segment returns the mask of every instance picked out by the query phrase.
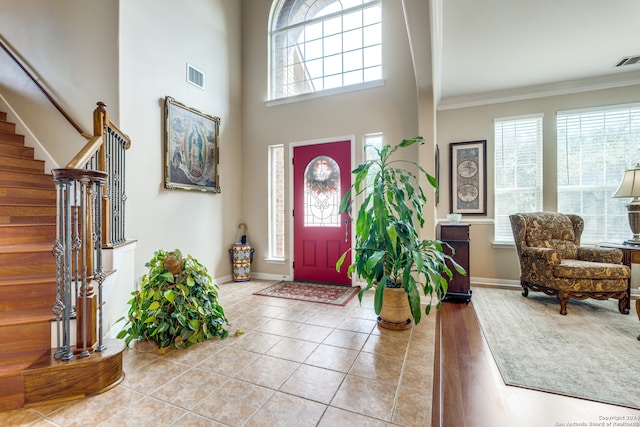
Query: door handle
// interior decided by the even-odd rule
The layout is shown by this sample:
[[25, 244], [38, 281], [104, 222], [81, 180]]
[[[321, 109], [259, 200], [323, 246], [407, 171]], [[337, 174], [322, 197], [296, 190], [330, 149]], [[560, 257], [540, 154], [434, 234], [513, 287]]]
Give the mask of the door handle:
[[347, 219], [344, 220], [345, 226], [345, 242], [348, 243], [349, 241], [349, 220]]

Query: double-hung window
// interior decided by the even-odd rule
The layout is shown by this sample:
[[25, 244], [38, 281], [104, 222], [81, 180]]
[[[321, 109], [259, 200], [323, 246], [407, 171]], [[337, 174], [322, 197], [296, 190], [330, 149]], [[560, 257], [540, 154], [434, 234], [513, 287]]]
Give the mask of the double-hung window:
[[633, 168], [635, 164], [640, 162], [640, 104], [621, 105], [569, 111], [561, 111], [557, 113], [557, 185], [558, 211], [580, 215], [586, 221], [581, 243], [595, 243], [604, 241], [619, 242], [631, 237], [625, 205], [629, 203], [629, 199], [611, 198], [621, 181], [624, 171]]
[[381, 0], [279, 0], [273, 10], [270, 26], [270, 99], [277, 99], [380, 80], [382, 76], [382, 60], [381, 47], [382, 31]]
[[542, 180], [542, 114], [532, 116], [495, 119], [494, 126], [495, 191], [494, 196], [494, 241], [498, 243], [505, 243], [514, 242], [509, 219], [509, 215], [520, 212], [534, 212], [542, 210], [542, 194], [543, 189]]

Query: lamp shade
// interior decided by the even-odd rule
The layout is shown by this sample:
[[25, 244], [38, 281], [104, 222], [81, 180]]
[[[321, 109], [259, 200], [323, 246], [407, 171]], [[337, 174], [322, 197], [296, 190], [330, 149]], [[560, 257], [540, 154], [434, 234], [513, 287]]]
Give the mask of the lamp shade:
[[636, 164], [635, 169], [626, 170], [623, 176], [622, 181], [613, 196], [615, 198], [640, 197], [640, 164]]

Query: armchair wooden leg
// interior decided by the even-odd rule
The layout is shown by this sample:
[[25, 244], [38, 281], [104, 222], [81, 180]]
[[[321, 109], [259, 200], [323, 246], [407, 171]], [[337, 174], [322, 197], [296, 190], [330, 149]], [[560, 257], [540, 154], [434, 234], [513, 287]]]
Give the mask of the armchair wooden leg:
[[567, 302], [569, 298], [569, 296], [563, 293], [559, 292], [557, 295], [558, 300], [559, 298], [560, 304], [560, 314], [562, 315], [566, 315], [567, 313]]
[[[636, 309], [639, 320], [640, 320], [640, 298], [637, 298], [636, 301]], [[638, 335], [637, 339], [640, 340], [640, 335]]]
[[629, 314], [629, 310], [630, 304], [629, 297], [625, 295], [624, 297], [619, 299], [619, 312], [623, 314]]
[[521, 282], [521, 287], [522, 285], [523, 289], [522, 295], [525, 297], [529, 296], [528, 295], [528, 288], [525, 282]]

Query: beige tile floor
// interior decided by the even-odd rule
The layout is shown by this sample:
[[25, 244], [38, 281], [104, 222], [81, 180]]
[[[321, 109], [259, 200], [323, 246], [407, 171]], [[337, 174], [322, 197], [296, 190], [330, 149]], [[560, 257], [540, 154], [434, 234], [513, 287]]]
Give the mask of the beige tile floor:
[[430, 426], [432, 393], [435, 315], [425, 316], [420, 324], [407, 331], [390, 331], [377, 328], [370, 294], [365, 295], [361, 306], [356, 297], [345, 307], [258, 296], [253, 293], [275, 282], [254, 280], [250, 282], [220, 284], [220, 301], [231, 323], [231, 330], [243, 329], [245, 333], [198, 344], [186, 350], [175, 350], [163, 355], [150, 351], [125, 350], [124, 359], [125, 380], [112, 390], [84, 399], [54, 404], [42, 404], [30, 408], [0, 413], [0, 426], [263, 426], [274, 427], [331, 426]]

